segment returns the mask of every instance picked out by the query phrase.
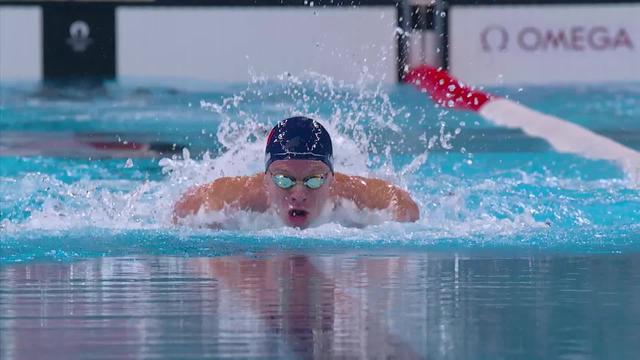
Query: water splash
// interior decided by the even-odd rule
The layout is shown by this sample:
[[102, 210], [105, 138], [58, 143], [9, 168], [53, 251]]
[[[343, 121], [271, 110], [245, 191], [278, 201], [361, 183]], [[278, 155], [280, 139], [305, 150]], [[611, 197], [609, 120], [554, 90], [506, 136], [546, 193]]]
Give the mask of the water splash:
[[[133, 247], [142, 246], [136, 239], [142, 230], [145, 244], [176, 237], [188, 241], [202, 237], [271, 244], [290, 236], [297, 245], [308, 241], [352, 244], [404, 244], [433, 246], [454, 239], [461, 246], [486, 246], [490, 244], [556, 244], [564, 241], [576, 244], [584, 242], [579, 236], [567, 238], [568, 229], [579, 228], [591, 235], [628, 232], [640, 214], [640, 196], [635, 188], [615, 174], [609, 177], [591, 177], [589, 171], [599, 171], [606, 165], [559, 154], [470, 154], [456, 139], [465, 132], [461, 122], [445, 109], [428, 108], [422, 114], [406, 100], [394, 100], [396, 89], [338, 82], [321, 74], [309, 73], [303, 78], [284, 73], [275, 80], [257, 77], [244, 88], [216, 99], [203, 98], [201, 107], [215, 123], [215, 131], [202, 132], [203, 141], [211, 142], [210, 151], [194, 156], [186, 148], [181, 155], [162, 159], [150, 165], [140, 161], [77, 161], [59, 169], [62, 160], [53, 160], [46, 168], [33, 157], [32, 164], [20, 165], [26, 170], [0, 176], [2, 200], [0, 230], [7, 236], [3, 246], [11, 251], [18, 249], [26, 238], [54, 238], [64, 242], [65, 235], [86, 233], [87, 241], [96, 236], [129, 236]], [[344, 219], [304, 230], [284, 228], [269, 214], [220, 212], [192, 225], [201, 225], [213, 219], [228, 224], [225, 231], [186, 226], [176, 228], [171, 221], [173, 204], [189, 187], [214, 181], [217, 177], [253, 174], [263, 170], [263, 146], [267, 131], [277, 120], [290, 115], [306, 115], [319, 119], [332, 133], [336, 150], [336, 170], [346, 173], [383, 178], [409, 190], [421, 207], [421, 220], [413, 224], [390, 223], [384, 214], [347, 212], [342, 214]], [[129, 116], [131, 109], [124, 109], [124, 116]], [[119, 115], [111, 113], [109, 120]]]

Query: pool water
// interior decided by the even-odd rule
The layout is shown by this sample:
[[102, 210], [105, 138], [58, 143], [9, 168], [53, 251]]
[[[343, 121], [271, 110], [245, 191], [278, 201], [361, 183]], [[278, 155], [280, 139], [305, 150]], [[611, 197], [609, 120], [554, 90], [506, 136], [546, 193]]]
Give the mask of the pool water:
[[[411, 87], [344, 84], [314, 73], [299, 77], [289, 75], [237, 85], [182, 83], [175, 86], [141, 81], [106, 84], [100, 88], [66, 88], [25, 83], [0, 83], [0, 357], [9, 359], [259, 357], [478, 358], [635, 358], [640, 326], [640, 184], [614, 164], [555, 152], [543, 141], [514, 130], [496, 127], [474, 114], [440, 108]], [[219, 213], [228, 226], [221, 230], [204, 229], [196, 218], [188, 227], [171, 224], [171, 205], [188, 187], [224, 176], [260, 172], [265, 133], [277, 120], [294, 114], [310, 115], [322, 121], [333, 133], [337, 171], [384, 178], [408, 189], [421, 207], [421, 220], [408, 225], [390, 222], [380, 213], [343, 214], [346, 220], [303, 230], [285, 228], [268, 215]], [[497, 88], [488, 90], [578, 124], [640, 151], [640, 83], [572, 87]]]

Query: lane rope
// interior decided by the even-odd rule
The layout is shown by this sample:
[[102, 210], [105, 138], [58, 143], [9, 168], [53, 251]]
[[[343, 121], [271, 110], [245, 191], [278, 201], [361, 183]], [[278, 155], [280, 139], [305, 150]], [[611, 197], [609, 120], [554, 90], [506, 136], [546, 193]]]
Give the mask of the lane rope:
[[439, 105], [448, 108], [471, 111], [475, 112], [493, 124], [510, 128], [518, 128], [528, 135], [544, 139], [558, 152], [575, 154], [591, 159], [606, 160], [616, 162], [634, 182], [640, 181], [640, 152], [619, 143], [609, 138], [605, 137], [572, 122], [534, 110], [508, 99], [492, 95], [475, 89], [458, 81], [444, 70], [434, 68], [424, 64], [409, 71], [405, 77], [405, 82], [416, 86], [419, 90], [428, 94]]

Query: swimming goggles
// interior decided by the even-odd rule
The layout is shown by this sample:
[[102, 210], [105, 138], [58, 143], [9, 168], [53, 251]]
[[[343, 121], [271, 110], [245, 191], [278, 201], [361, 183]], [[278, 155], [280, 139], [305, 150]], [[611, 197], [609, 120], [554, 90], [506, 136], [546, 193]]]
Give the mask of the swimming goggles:
[[[299, 181], [294, 178], [281, 174], [272, 174], [272, 179], [276, 186], [282, 189], [289, 189], [295, 186], [295, 184]], [[301, 180], [304, 186], [310, 189], [314, 190], [319, 188], [325, 183], [326, 177], [325, 175], [313, 175]]]

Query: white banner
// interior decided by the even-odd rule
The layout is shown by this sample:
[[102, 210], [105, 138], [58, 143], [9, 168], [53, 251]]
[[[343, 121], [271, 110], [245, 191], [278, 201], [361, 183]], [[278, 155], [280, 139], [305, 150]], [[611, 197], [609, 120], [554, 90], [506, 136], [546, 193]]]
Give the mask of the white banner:
[[117, 10], [117, 67], [119, 77], [165, 78], [169, 77], [226, 82], [245, 82], [251, 79], [251, 73], [272, 78], [286, 72], [296, 75], [309, 71], [331, 76], [337, 80], [395, 83], [396, 79], [396, 45], [395, 41], [396, 11], [392, 6], [356, 8], [266, 8], [214, 8], [122, 7]]
[[640, 4], [584, 5], [528, 5], [506, 6], [452, 6], [449, 17], [449, 60], [452, 74], [470, 83], [490, 85], [617, 82], [622, 81], [640, 81]]
[[[119, 78], [139, 80], [178, 79], [244, 83], [255, 75], [273, 78], [286, 72], [296, 75], [303, 75], [307, 72], [315, 72], [353, 83], [360, 81], [395, 83], [397, 78], [396, 61], [396, 9], [392, 6], [373, 6], [356, 8], [338, 7], [321, 8], [311, 7], [150, 7], [121, 6], [116, 9], [116, 40], [117, 74]], [[38, 80], [42, 78], [43, 64], [42, 12], [40, 6], [4, 6], [0, 7], [0, 81], [19, 80]]]
[[16, 80], [39, 80], [42, 76], [42, 13], [40, 7], [32, 6], [0, 6], [0, 82]]

